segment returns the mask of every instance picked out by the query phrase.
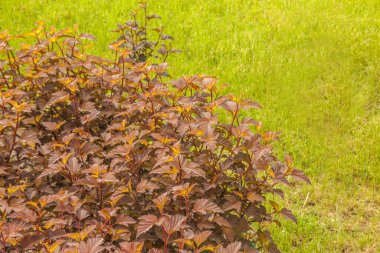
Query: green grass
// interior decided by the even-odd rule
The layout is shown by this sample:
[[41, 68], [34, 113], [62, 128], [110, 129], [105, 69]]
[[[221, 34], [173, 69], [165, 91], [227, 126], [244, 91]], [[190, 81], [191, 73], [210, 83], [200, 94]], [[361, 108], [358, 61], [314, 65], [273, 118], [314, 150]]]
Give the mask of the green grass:
[[[219, 77], [222, 82], [231, 84], [227, 91], [260, 101], [265, 109], [254, 115], [264, 123], [266, 128], [283, 132], [280, 152], [287, 149], [295, 158], [296, 164], [305, 170], [312, 180], [312, 186], [302, 185], [287, 192], [286, 202], [299, 218], [299, 226], [286, 222], [282, 228], [273, 228], [275, 239], [283, 252], [379, 252], [380, 216], [380, 169], [380, 1], [372, 0], [274, 0], [270, 1], [232, 0], [205, 1], [187, 0], [154, 0], [150, 5], [151, 12], [161, 15], [169, 33], [175, 37], [175, 46], [184, 52], [170, 59], [173, 75], [206, 73]], [[45, 20], [48, 24], [61, 28], [79, 24], [82, 32], [92, 33], [98, 38], [95, 53], [103, 55], [107, 54], [107, 44], [116, 38], [110, 31], [116, 24], [126, 20], [132, 7], [136, 6], [136, 1], [111, 0], [2, 0], [0, 6], [0, 28], [14, 33], [27, 32], [37, 20]]]

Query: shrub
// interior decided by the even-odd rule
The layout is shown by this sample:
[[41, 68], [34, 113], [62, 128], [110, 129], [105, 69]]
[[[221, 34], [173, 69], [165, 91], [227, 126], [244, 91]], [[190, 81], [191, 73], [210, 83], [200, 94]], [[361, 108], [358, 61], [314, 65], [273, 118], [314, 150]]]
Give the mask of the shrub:
[[[157, 40], [150, 42], [147, 26], [156, 15], [146, 15], [146, 6], [142, 4], [144, 25], [138, 25], [136, 19], [118, 27], [119, 39], [110, 46], [115, 55], [115, 61], [84, 53], [89, 41], [95, 39], [89, 34], [78, 34], [76, 29], [55, 30], [40, 23], [32, 32], [19, 36], [11, 36], [6, 33], [0, 33], [1, 73], [0, 150], [0, 247], [6, 252], [35, 251], [54, 252], [254, 252], [261, 250], [278, 251], [267, 229], [271, 223], [279, 224], [279, 215], [296, 221], [289, 209], [279, 207], [277, 195], [283, 198], [283, 192], [277, 188], [278, 184], [290, 185], [288, 177], [309, 182], [307, 178], [300, 170], [295, 169], [289, 155], [282, 163], [272, 151], [273, 142], [279, 137], [277, 133], [263, 131], [259, 122], [249, 118], [241, 118], [240, 111], [260, 107], [259, 103], [238, 99], [232, 95], [222, 96], [216, 78], [204, 75], [180, 78], [174, 81], [168, 81], [166, 58], [175, 51], [167, 42], [171, 37], [163, 34], [162, 29], [156, 29]], [[13, 38], [35, 38], [33, 45], [24, 44], [17, 50], [11, 47]], [[226, 124], [217, 119], [218, 110], [223, 110], [232, 117]]]

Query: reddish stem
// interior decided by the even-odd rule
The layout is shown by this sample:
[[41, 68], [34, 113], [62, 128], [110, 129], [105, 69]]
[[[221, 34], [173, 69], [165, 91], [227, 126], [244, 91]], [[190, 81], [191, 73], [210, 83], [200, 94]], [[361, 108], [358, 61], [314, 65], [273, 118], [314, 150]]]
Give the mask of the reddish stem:
[[9, 155], [7, 161], [8, 162], [10, 161], [11, 157], [11, 155], [13, 151], [15, 145], [17, 132], [19, 123], [19, 113], [17, 112], [16, 120], [16, 124], [14, 130], [13, 136], [12, 143], [9, 153]]
[[[7, 79], [6, 78], [4, 73], [2, 69], [0, 69], [0, 71], [3, 77], [5, 82], [8, 89], [10, 89], [10, 87]], [[4, 99], [3, 102], [4, 104]]]
[[[161, 227], [164, 234], [163, 237], [164, 235], [164, 253], [167, 253], [168, 251], [168, 243], [170, 238], [170, 234], [166, 232], [166, 231], [162, 225]], [[166, 234], [166, 238], [165, 236]]]
[[4, 249], [4, 253], [6, 250], [6, 241], [5, 240], [7, 239], [5, 239], [3, 234], [1, 232], [1, 237], [2, 245]]

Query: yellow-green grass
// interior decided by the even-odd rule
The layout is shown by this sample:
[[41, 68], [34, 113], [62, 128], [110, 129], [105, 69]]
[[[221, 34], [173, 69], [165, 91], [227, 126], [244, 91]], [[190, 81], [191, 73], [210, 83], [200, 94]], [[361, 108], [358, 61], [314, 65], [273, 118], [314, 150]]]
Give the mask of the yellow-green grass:
[[[169, 59], [173, 76], [203, 73], [217, 76], [224, 83], [229, 83], [228, 92], [253, 99], [265, 106], [261, 112], [246, 112], [262, 121], [267, 129], [283, 132], [279, 153], [287, 151], [294, 156], [297, 166], [305, 170], [312, 180], [312, 185], [299, 185], [297, 189], [287, 190], [286, 204], [294, 211], [299, 221], [298, 226], [287, 221], [282, 228], [273, 228], [275, 240], [283, 252], [379, 252], [380, 216], [379, 172], [380, 160], [380, 1], [374, 0], [254, 0], [155, 0], [150, 3], [150, 11], [161, 15], [169, 33], [175, 37], [174, 45], [184, 53]], [[28, 31], [39, 20], [45, 20], [48, 24], [61, 28], [79, 24], [81, 31], [93, 34], [98, 38], [93, 52], [100, 55], [108, 55], [107, 44], [116, 38], [110, 30], [128, 18], [130, 10], [137, 5], [137, 1], [115, 0], [1, 0], [0, 5], [0, 28], [14, 34]]]

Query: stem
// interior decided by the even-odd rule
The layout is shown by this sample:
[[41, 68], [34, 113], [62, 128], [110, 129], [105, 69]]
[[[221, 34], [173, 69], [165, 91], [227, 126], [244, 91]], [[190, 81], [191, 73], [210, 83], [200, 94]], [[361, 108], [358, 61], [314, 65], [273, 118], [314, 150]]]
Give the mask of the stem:
[[233, 124], [238, 114], [239, 110], [240, 109], [238, 109], [234, 112], [232, 121], [230, 125], [230, 132], [232, 132]]
[[125, 66], [124, 55], [122, 55], [123, 59], [122, 57], [122, 69], [123, 67], [122, 72], [123, 75], [122, 78], [121, 90], [120, 95], [122, 95], [123, 90], [124, 86], [125, 72]]
[[[234, 112], [232, 122], [231, 122], [229, 131], [227, 135], [227, 139], [229, 138], [232, 132], [233, 124], [238, 114], [238, 112], [240, 108], [238, 109]], [[223, 146], [220, 151], [218, 160], [220, 160], [222, 153], [224, 150], [224, 146]]]
[[182, 180], [182, 167], [181, 162], [179, 156], [177, 158], [179, 166], [179, 184]]
[[186, 223], [188, 218], [189, 218], [190, 214], [189, 201], [188, 196], [185, 197], [186, 212], [186, 218], [184, 222], [185, 223]]
[[[11, 54], [14, 61], [15, 63], [16, 61], [16, 59], [14, 54], [12, 50], [9, 50], [9, 51]], [[21, 74], [19, 65], [17, 64], [16, 63], [16, 67], [19, 74]], [[7, 44], [9, 45], [8, 42]]]
[[12, 144], [10, 148], [9, 155], [7, 160], [8, 164], [11, 158], [11, 155], [13, 151], [15, 145], [17, 132], [19, 123], [19, 113], [17, 112], [16, 120], [16, 124], [14, 130], [12, 141]]
[[78, 107], [76, 99], [76, 95], [74, 93], [73, 95], [73, 99], [75, 111], [75, 112], [78, 117]]
[[61, 47], [57, 41], [54, 43], [56, 43], [62, 55], [62, 57], [65, 57], [63, 49]]
[[[186, 217], [184, 221], [183, 220], [183, 224], [186, 224], [189, 216], [190, 214], [189, 205], [189, 201], [188, 196], [185, 196], [185, 200], [186, 212]], [[181, 232], [181, 237], [185, 236], [184, 235], [184, 231], [182, 227]], [[180, 245], [180, 249], [182, 250], [184, 246], [184, 245], [183, 241]]]
[[38, 72], [38, 68], [34, 59], [32, 55], [30, 55], [30, 56], [32, 60], [35, 71]]
[[167, 236], [164, 242], [164, 253], [167, 253], [168, 251], [168, 242], [170, 238], [170, 236], [168, 233]]
[[65, 167], [68, 172], [68, 176], [72, 185], [73, 182], [73, 176], [70, 170], [66, 167]]
[[39, 210], [37, 213], [36, 228], [38, 236], [40, 233], [40, 225], [41, 213]]
[[3, 96], [2, 101], [2, 116], [4, 119], [5, 115], [5, 100]]
[[0, 69], [0, 71], [3, 77], [5, 82], [8, 89], [10, 89], [10, 87], [7, 79], [6, 78], [4, 73], [2, 69]]
[[6, 242], [3, 234], [1, 232], [1, 237], [2, 245], [4, 249], [4, 253], [6, 250]]
[[103, 186], [101, 183], [100, 187], [99, 191], [100, 189], [100, 208], [102, 208], [103, 202]]
[[71, 50], [71, 55], [73, 58], [75, 46], [75, 43], [74, 43]]
[[64, 117], [60, 112], [53, 107], [50, 107], [50, 109], [51, 109], [57, 114], [64, 120], [67, 122], [69, 122], [69, 120]]

